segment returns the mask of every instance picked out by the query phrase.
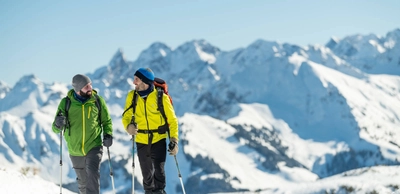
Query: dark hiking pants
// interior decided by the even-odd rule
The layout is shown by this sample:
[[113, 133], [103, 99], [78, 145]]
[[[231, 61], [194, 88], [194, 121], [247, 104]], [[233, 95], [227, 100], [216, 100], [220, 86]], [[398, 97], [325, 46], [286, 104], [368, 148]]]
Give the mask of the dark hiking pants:
[[100, 164], [103, 152], [103, 148], [101, 145], [100, 147], [96, 147], [92, 149], [88, 152], [86, 156], [70, 156], [74, 169], [76, 173], [77, 177], [78, 186], [80, 194], [100, 194]]
[[139, 160], [143, 178], [143, 186], [145, 191], [151, 191], [162, 190], [166, 187], [166, 183], [164, 167], [166, 159], [166, 141], [167, 140], [163, 139], [158, 142], [151, 145], [150, 154], [148, 149], [149, 145], [145, 144], [137, 143], [137, 152]]

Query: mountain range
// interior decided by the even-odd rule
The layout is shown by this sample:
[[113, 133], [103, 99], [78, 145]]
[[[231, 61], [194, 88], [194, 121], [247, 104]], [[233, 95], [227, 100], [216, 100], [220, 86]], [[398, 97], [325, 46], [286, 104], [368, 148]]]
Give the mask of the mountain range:
[[[231, 193], [235, 192], [286, 193], [330, 193], [351, 192], [368, 193], [399, 192], [399, 183], [393, 178], [367, 178], [373, 177], [400, 177], [393, 172], [398, 170], [400, 147], [400, 29], [396, 29], [381, 37], [374, 35], [353, 35], [342, 38], [332, 38], [324, 45], [310, 45], [305, 47], [264, 40], [256, 40], [248, 46], [230, 51], [223, 51], [204, 40], [192, 40], [172, 49], [162, 42], [155, 42], [142, 52], [134, 62], [125, 58], [122, 49], [118, 49], [108, 64], [86, 74], [93, 80], [93, 87], [105, 98], [113, 121], [115, 142], [110, 149], [117, 193], [131, 193], [132, 173], [132, 157], [138, 165], [137, 157], [132, 156], [132, 142], [122, 126], [121, 118], [127, 92], [133, 89], [133, 75], [138, 67], [150, 67], [156, 76], [167, 80], [180, 126], [180, 149], [177, 159], [187, 193]], [[63, 160], [62, 186], [76, 193], [75, 177], [65, 144], [60, 150], [60, 137], [51, 131], [51, 127], [58, 103], [72, 87], [70, 83], [44, 83], [34, 75], [25, 75], [12, 87], [0, 82], [0, 161], [4, 168], [20, 170], [29, 167], [42, 179], [58, 184], [60, 179], [60, 152]], [[172, 157], [167, 157], [166, 169], [167, 179], [167, 193], [181, 193], [177, 164]], [[101, 186], [103, 193], [112, 193], [108, 160], [104, 153], [101, 169]], [[142, 187], [140, 168], [134, 168], [135, 187], [139, 193]]]

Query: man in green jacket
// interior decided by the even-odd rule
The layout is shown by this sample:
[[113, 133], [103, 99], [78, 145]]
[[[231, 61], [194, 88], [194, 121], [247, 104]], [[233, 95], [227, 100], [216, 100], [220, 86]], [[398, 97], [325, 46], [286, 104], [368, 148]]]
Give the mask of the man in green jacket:
[[[52, 128], [54, 132], [58, 133], [64, 129], [64, 137], [66, 141], [71, 161], [77, 176], [78, 187], [81, 194], [100, 194], [100, 167], [103, 151], [102, 142], [105, 147], [112, 146], [112, 121], [105, 102], [103, 98], [97, 95], [96, 91], [92, 89], [91, 81], [89, 77], [81, 74], [78, 74], [73, 77], [72, 82], [73, 89], [69, 91], [67, 96], [70, 100], [70, 106], [66, 108], [67, 98], [63, 98], [58, 106], [57, 113]], [[95, 106], [99, 102], [100, 109]], [[101, 137], [102, 132], [103, 133], [103, 143]]]

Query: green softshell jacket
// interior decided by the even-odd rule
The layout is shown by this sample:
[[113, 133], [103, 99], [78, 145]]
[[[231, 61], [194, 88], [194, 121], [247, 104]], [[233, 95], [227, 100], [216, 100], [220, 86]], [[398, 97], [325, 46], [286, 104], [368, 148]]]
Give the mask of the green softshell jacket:
[[[97, 93], [94, 89], [92, 92], [92, 97], [83, 104], [79, 101], [75, 99], [74, 94], [74, 90], [72, 89], [68, 92], [68, 96], [71, 101], [70, 107], [68, 111], [68, 119], [70, 123], [70, 127], [64, 130], [64, 137], [67, 143], [69, 154], [73, 156], [85, 156], [91, 149], [95, 147], [102, 146], [102, 129], [99, 123], [99, 111], [96, 105], [96, 97], [93, 95]], [[100, 100], [101, 111], [101, 120], [104, 132], [104, 134], [112, 135], [112, 121], [108, 111], [108, 109], [104, 100], [102, 97], [98, 96]], [[66, 115], [65, 110], [66, 98], [63, 98], [60, 103], [57, 110], [56, 115], [57, 116], [61, 110], [62, 115]], [[53, 122], [52, 129], [54, 132], [58, 133], [61, 131], [55, 126], [55, 122]]]

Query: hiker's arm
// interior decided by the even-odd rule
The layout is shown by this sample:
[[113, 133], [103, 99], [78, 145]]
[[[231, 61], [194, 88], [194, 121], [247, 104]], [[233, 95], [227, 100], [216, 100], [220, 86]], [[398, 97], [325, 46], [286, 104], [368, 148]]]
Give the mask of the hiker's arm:
[[[131, 105], [132, 104], [132, 100], [134, 92], [132, 89], [127, 95], [125, 104], [124, 109], [124, 113], [122, 117], [122, 121], [124, 129], [125, 130], [128, 128], [126, 127], [130, 124], [132, 117], [132, 113], [133, 115], [132, 109], [127, 110]], [[128, 111], [125, 111], [126, 110]]]
[[58, 133], [59, 133], [61, 129], [58, 129], [55, 124], [55, 120], [58, 115], [60, 112], [65, 116], [66, 116], [65, 113], [65, 101], [66, 101], [64, 97], [63, 100], [62, 98], [59, 104], [56, 112], [54, 118], [52, 125], [52, 128], [53, 132]]
[[102, 97], [99, 96], [101, 108], [101, 119], [103, 130], [103, 134], [107, 134], [112, 135], [113, 133], [112, 122], [111, 117], [109, 113], [108, 108], [105, 101]]
[[179, 139], [178, 136], [178, 120], [175, 114], [174, 108], [173, 107], [168, 96], [167, 95], [163, 95], [163, 101], [164, 109], [166, 116], [167, 117], [170, 130], [170, 136], [171, 138], [175, 138], [178, 142]]

